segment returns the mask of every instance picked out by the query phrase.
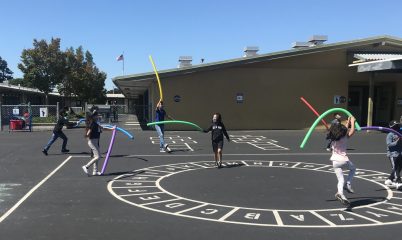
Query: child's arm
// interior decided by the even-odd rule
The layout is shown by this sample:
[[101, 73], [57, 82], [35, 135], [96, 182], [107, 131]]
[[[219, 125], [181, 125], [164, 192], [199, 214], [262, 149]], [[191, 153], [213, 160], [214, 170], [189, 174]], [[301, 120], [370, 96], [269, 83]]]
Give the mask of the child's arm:
[[356, 119], [352, 116], [353, 117], [349, 117], [348, 120], [348, 125], [350, 122], [350, 128], [348, 132], [348, 137], [351, 137], [355, 132], [355, 121]]
[[91, 129], [87, 129], [89, 130], [87, 131], [85, 137], [89, 137], [91, 132]]
[[230, 142], [230, 139], [225, 127], [223, 123], [222, 122], [222, 127], [223, 133], [228, 141]]
[[391, 147], [396, 146], [399, 140], [399, 137], [394, 140], [393, 134], [388, 134], [386, 138], [386, 141], [387, 147]]
[[212, 126], [211, 126], [207, 129], [202, 131], [205, 133], [207, 133], [212, 130]]

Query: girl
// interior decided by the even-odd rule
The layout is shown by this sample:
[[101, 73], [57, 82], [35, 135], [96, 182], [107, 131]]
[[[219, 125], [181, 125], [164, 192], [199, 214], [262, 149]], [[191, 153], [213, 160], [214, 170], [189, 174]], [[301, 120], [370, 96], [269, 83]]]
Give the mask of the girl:
[[222, 121], [222, 116], [218, 113], [214, 113], [212, 121], [212, 125], [206, 130], [203, 131], [206, 133], [212, 130], [211, 138], [212, 136], [212, 145], [214, 153], [215, 161], [218, 168], [222, 168], [222, 151], [224, 140], [223, 141], [223, 136], [224, 134], [228, 142], [230, 142], [230, 140], [225, 127]]
[[98, 162], [100, 158], [99, 141], [101, 130], [102, 127], [98, 124], [97, 119], [98, 115], [96, 111], [92, 114], [92, 115], [87, 118], [87, 125], [85, 137], [88, 138], [88, 146], [90, 147], [93, 154], [93, 157], [86, 165], [82, 166], [83, 171], [89, 176], [88, 168], [92, 165], [93, 165], [93, 171], [92, 175], [101, 175], [101, 174], [98, 170]]
[[[171, 151], [168, 144], [165, 143], [164, 138], [164, 124], [159, 124], [161, 125], [155, 125], [155, 128], [157, 132], [158, 136], [160, 140], [160, 152], [166, 152], [170, 153]], [[163, 121], [165, 120], [165, 116], [168, 118], [173, 120], [173, 118], [168, 115], [164, 109], [163, 101], [159, 101], [156, 107], [155, 112], [155, 120], [156, 122]]]
[[[333, 164], [333, 168], [338, 180], [337, 188], [337, 192], [334, 197], [339, 200], [343, 205], [349, 206], [350, 203], [343, 193], [343, 189], [347, 190], [350, 193], [354, 193], [351, 184], [353, 178], [355, 174], [356, 169], [352, 162], [351, 162], [346, 154], [347, 146], [347, 140], [354, 134], [355, 130], [355, 117], [349, 117], [347, 122], [347, 126], [340, 124], [335, 124], [331, 126], [329, 136], [332, 141], [332, 155], [330, 159]], [[346, 167], [349, 171], [347, 179], [346, 184], [344, 178], [343, 171]], [[350, 129], [347, 128], [350, 127]]]
[[[390, 186], [396, 186], [401, 183], [401, 178], [400, 174], [402, 167], [402, 142], [398, 136], [395, 133], [389, 132], [386, 138], [387, 150], [387, 156], [390, 160], [391, 165], [392, 169], [391, 173], [389, 177], [385, 182], [385, 185]], [[400, 131], [400, 125], [394, 120], [389, 123], [389, 127], [394, 130], [398, 132]]]

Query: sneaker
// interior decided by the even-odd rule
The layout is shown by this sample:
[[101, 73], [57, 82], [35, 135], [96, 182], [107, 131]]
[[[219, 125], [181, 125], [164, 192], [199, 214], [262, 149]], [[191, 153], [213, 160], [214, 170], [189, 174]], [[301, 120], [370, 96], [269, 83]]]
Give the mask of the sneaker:
[[42, 153], [47, 156], [48, 156], [48, 154], [47, 150], [43, 149], [45, 150], [42, 150]]
[[344, 186], [344, 189], [349, 193], [354, 193], [354, 192], [353, 188], [352, 188], [350, 183], [346, 183]]
[[62, 149], [61, 152], [63, 153], [67, 153], [71, 150], [66, 149]]
[[92, 175], [94, 176], [98, 176], [102, 175], [101, 172], [97, 171], [95, 171], [95, 173], [94, 171]]
[[347, 199], [347, 198], [338, 193], [336, 193], [335, 196], [336, 199], [341, 202], [341, 204], [345, 205], [346, 206], [350, 206], [350, 203]]
[[169, 145], [168, 144], [164, 144], [163, 148], [166, 150], [168, 149]]
[[398, 190], [402, 190], [402, 183], [395, 183], [395, 188]]
[[88, 172], [88, 168], [84, 165], [85, 166], [82, 166], [83, 171], [89, 176], [90, 176]]
[[330, 152], [331, 150], [331, 148], [326, 148], [326, 151]]
[[390, 179], [388, 179], [383, 183], [387, 186], [393, 186], [393, 181]]
[[162, 147], [160, 150], [160, 152], [164, 153], [165, 152], [166, 152]]
[[166, 147], [166, 152], [171, 153], [173, 151], [168, 147]]

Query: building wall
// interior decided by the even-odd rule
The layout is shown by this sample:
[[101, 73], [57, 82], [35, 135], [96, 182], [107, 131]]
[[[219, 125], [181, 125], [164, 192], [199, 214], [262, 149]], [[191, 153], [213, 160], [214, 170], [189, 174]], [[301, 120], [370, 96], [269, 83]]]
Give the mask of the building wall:
[[[218, 112], [222, 114], [225, 125], [230, 129], [301, 129], [309, 127], [316, 118], [313, 114], [300, 100], [301, 96], [305, 97], [320, 113], [330, 108], [337, 107], [347, 108], [347, 102], [339, 105], [334, 105], [334, 95], [348, 96], [348, 87], [350, 82], [357, 82], [368, 83], [369, 75], [365, 73], [357, 73], [355, 68], [348, 68], [347, 52], [343, 50], [332, 51], [288, 58], [279, 59], [262, 63], [256, 63], [241, 66], [201, 72], [161, 79], [163, 88], [164, 99], [167, 112], [176, 119], [193, 122], [205, 128], [210, 124], [213, 112]], [[150, 96], [154, 107], [159, 99], [157, 83], [153, 82]], [[384, 76], [377, 76], [376, 81], [386, 80], [395, 82], [400, 77], [396, 74]], [[244, 103], [236, 103], [236, 94], [241, 92], [244, 96]], [[396, 94], [402, 98], [402, 83], [398, 80]], [[171, 125], [168, 129], [177, 130], [190, 129], [180, 125]], [[395, 106], [395, 116], [399, 117], [402, 112], [402, 106]], [[182, 98], [180, 102], [173, 101], [176, 94]]]

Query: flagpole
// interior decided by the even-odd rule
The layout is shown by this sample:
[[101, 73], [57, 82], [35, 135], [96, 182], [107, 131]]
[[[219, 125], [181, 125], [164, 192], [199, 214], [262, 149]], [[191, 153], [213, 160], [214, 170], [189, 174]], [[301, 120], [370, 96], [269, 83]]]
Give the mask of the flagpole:
[[124, 75], [124, 63], [125, 59], [124, 52], [123, 50], [123, 63], [122, 61], [123, 67], [123, 77]]

